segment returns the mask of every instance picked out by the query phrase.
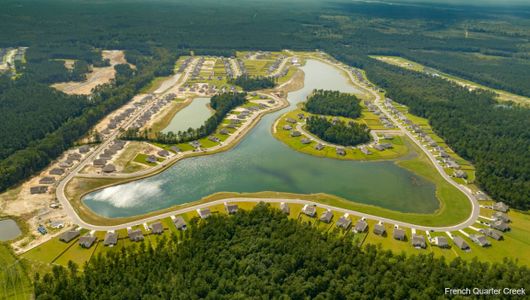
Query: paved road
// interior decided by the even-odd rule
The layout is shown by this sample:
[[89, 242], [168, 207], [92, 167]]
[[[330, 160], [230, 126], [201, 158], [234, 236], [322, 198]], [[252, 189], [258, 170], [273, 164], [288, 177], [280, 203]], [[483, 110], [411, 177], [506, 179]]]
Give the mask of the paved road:
[[[115, 230], [150, 222], [173, 215], [189, 212], [197, 209], [227, 202], [236, 202], [240, 201], [251, 202], [261, 202], [276, 203], [281, 202], [301, 204], [310, 204], [329, 209], [375, 220], [421, 230], [448, 231], [456, 231], [467, 227], [473, 224], [478, 218], [480, 208], [478, 202], [468, 189], [461, 185], [453, 181], [451, 177], [446, 174], [441, 166], [437, 162], [433, 154], [425, 147], [402, 125], [390, 114], [386, 111], [381, 102], [381, 98], [378, 93], [365, 87], [365, 90], [372, 94], [375, 99], [375, 103], [399, 128], [406, 135], [425, 152], [443, 178], [465, 194], [468, 198], [472, 205], [472, 212], [468, 219], [462, 223], [451, 226], [439, 227], [428, 227], [399, 221], [346, 209], [299, 199], [274, 199], [252, 198], [232, 198], [214, 201], [185, 208], [127, 223], [113, 226], [98, 226], [87, 223], [79, 217], [64, 194], [64, 190], [66, 183], [74, 177], [81, 169], [101, 152], [113, 139], [119, 133], [117, 131], [95, 151], [92, 153], [60, 182], [57, 188], [57, 197], [67, 213], [75, 223], [87, 229], [103, 231], [108, 230]], [[341, 65], [333, 64], [338, 68], [345, 71], [353, 82], [355, 82], [354, 76]]]

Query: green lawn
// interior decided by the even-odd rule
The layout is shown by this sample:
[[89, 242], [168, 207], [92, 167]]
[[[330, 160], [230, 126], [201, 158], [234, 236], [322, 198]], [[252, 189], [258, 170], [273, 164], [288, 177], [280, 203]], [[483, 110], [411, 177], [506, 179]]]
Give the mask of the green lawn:
[[0, 299], [31, 299], [33, 289], [27, 269], [26, 262], [17, 260], [17, 258], [11, 251], [8, 245], [1, 243], [0, 244]]

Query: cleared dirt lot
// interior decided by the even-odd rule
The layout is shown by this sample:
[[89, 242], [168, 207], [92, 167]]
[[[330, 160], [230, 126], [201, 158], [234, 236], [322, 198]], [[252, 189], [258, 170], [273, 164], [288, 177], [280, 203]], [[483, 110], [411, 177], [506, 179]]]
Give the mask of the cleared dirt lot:
[[[126, 64], [125, 55], [122, 50], [103, 50], [102, 55], [103, 59], [109, 59], [111, 65], [107, 67], [93, 67], [91, 71], [87, 76], [87, 80], [80, 82], [66, 82], [53, 84], [52, 87], [53, 87], [68, 94], [85, 95], [89, 95], [96, 86], [110, 82], [115, 76], [115, 71], [114, 66], [118, 64]], [[135, 67], [131, 65], [131, 67]]]

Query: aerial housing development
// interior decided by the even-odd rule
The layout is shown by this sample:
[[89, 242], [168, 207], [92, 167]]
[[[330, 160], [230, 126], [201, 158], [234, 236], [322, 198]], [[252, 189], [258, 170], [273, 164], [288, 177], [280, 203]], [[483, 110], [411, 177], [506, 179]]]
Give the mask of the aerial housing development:
[[[54, 0], [29, 7], [10, 3], [1, 24], [9, 30], [0, 34], [0, 111], [2, 115], [0, 159], [0, 282], [6, 283], [0, 293], [2, 299], [69, 299], [75, 292], [81, 299], [178, 298], [352, 298], [383, 299], [442, 298], [474, 288], [480, 296], [490, 289], [500, 289], [502, 295], [523, 296], [530, 290], [530, 232], [528, 176], [530, 137], [530, 89], [519, 77], [530, 76], [527, 51], [529, 22], [507, 7], [499, 17], [503, 26], [490, 20], [499, 7], [494, 5], [475, 12], [473, 4], [447, 4], [436, 7], [421, 3], [361, 3], [320, 1], [267, 3], [240, 0], [220, 5], [205, 1], [189, 4], [179, 0], [157, 3], [109, 1], [86, 3], [81, 11], [76, 2], [63, 4], [69, 12], [52, 10]], [[58, 26], [54, 19], [77, 25], [78, 30]], [[424, 280], [445, 274], [445, 279]]]

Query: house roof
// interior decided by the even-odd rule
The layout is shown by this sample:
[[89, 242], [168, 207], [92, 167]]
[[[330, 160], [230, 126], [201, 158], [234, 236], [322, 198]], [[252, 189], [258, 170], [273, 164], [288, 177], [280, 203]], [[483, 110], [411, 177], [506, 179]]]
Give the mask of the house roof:
[[150, 225], [151, 231], [152, 233], [157, 234], [163, 233], [164, 229], [164, 228], [162, 224], [163, 223], [157, 222]]
[[405, 240], [405, 230], [399, 228], [395, 228], [393, 232], [393, 238], [397, 240]]
[[491, 225], [492, 228], [499, 230], [504, 232], [505, 231], [509, 230], [510, 228], [508, 225], [508, 224], [501, 220], [500, 220], [493, 222]]
[[303, 206], [302, 212], [305, 214], [309, 216], [315, 216], [316, 212], [316, 207], [312, 205], [307, 205], [307, 204]]
[[112, 245], [116, 245], [118, 240], [118, 233], [112, 232], [107, 232], [104, 239], [104, 244], [105, 246]]
[[374, 226], [374, 233], [379, 235], [383, 235], [386, 231], [386, 229], [384, 225], [379, 223]]
[[414, 247], [418, 247], [425, 248], [426, 246], [425, 238], [423, 235], [413, 234], [412, 237], [412, 244]]
[[470, 248], [468, 244], [467, 244], [465, 240], [458, 236], [454, 236], [453, 239], [454, 242], [456, 246], [463, 250], [465, 250]]
[[496, 240], [500, 240], [503, 238], [503, 234], [502, 233], [498, 231], [493, 229], [488, 228], [486, 229], [482, 229], [480, 232]]
[[479, 245], [483, 247], [490, 245], [489, 241], [488, 241], [484, 235], [482, 235], [474, 234], [469, 236], [472, 241]]
[[208, 218], [210, 215], [211, 217], [211, 212], [209, 208], [201, 208], [203, 209], [198, 209], [199, 216], [203, 219]]
[[182, 216], [177, 216], [173, 221], [177, 229], [182, 229], [186, 228], [187, 225], [185, 221]]
[[344, 229], [348, 229], [350, 226], [352, 222], [350, 218], [348, 216], [344, 215], [340, 217], [338, 221], [337, 219], [336, 225]]
[[319, 219], [320, 219], [320, 221], [327, 223], [329, 223], [333, 217], [333, 213], [330, 210], [326, 210], [326, 211], [322, 213]]
[[444, 248], [449, 247], [448, 239], [442, 236], [438, 236], [434, 238], [437, 246]]
[[357, 232], [363, 232], [367, 229], [368, 225], [366, 221], [361, 219], [356, 224], [354, 230]]
[[142, 231], [139, 229], [135, 229], [137, 230], [130, 230], [128, 231], [128, 235], [131, 241], [140, 241], [144, 239], [144, 237]]
[[80, 232], [76, 230], [69, 230], [60, 235], [60, 240], [67, 243], [74, 239], [81, 234], [80, 233]]
[[83, 236], [79, 239], [79, 245], [85, 248], [90, 248], [97, 239], [95, 236], [90, 236], [92, 235], [88, 234]]

